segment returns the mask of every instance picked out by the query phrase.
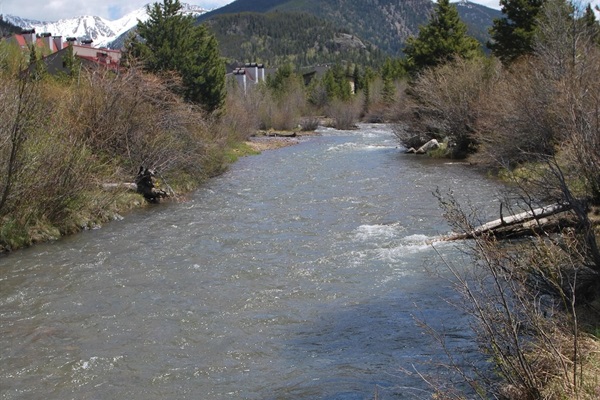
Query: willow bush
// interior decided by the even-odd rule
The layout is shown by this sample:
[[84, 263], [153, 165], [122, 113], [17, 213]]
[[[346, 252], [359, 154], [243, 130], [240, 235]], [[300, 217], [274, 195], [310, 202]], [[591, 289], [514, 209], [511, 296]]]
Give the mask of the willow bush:
[[409, 96], [398, 103], [397, 115], [403, 122], [403, 127], [396, 129], [396, 133], [403, 145], [416, 148], [431, 139], [448, 143], [447, 156], [455, 158], [463, 158], [476, 152], [478, 144], [477, 125], [482, 103], [491, 83], [495, 80], [498, 72], [498, 65], [492, 61], [481, 58], [466, 60], [457, 58], [436, 68], [426, 69], [413, 81], [408, 89]]

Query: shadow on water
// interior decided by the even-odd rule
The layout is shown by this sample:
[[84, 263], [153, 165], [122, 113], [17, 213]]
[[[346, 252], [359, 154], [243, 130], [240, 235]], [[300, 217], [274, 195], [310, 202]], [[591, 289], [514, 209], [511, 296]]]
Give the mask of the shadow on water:
[[285, 385], [274, 390], [272, 399], [287, 398], [312, 398], [346, 400], [375, 398], [382, 399], [419, 399], [428, 398], [435, 392], [424, 379], [441, 379], [444, 384], [463, 389], [468, 395], [468, 389], [462, 380], [447, 368], [450, 363], [440, 344], [429, 333], [415, 327], [419, 319], [445, 335], [445, 346], [459, 358], [477, 357], [477, 348], [474, 339], [465, 328], [469, 324], [466, 316], [457, 316], [456, 310], [432, 293], [432, 298], [419, 305], [411, 304], [408, 298], [374, 299], [368, 303], [344, 307], [343, 309], [324, 312], [317, 320], [296, 329], [291, 340], [286, 341], [283, 357], [292, 365], [301, 362], [306, 366], [304, 374], [288, 381]]

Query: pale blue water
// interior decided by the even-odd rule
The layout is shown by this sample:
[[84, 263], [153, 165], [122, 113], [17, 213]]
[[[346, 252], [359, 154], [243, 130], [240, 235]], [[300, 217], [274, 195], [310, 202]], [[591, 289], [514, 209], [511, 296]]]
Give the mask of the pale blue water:
[[[304, 140], [302, 144], [241, 159], [229, 172], [211, 181], [184, 203], [165, 204], [125, 216], [124, 220], [50, 244], [41, 245], [0, 258], [0, 394], [3, 399], [349, 399], [429, 398], [430, 388], [414, 371], [451, 379], [433, 364], [446, 360], [440, 347], [414, 323], [417, 316], [448, 333], [448, 345], [469, 362], [481, 362], [464, 316], [443, 300], [456, 297], [446, 281], [427, 272], [440, 258], [426, 241], [449, 230], [432, 193], [436, 188], [453, 189], [481, 202], [494, 198], [496, 186], [463, 165], [402, 154], [389, 127], [382, 125], [362, 125], [360, 130], [347, 132], [322, 129], [322, 136]], [[437, 249], [451, 260], [462, 262], [453, 244], [439, 244]]]

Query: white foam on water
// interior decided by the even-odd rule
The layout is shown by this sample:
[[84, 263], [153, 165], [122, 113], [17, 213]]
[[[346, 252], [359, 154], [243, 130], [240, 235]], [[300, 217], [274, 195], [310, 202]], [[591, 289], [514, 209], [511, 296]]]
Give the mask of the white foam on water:
[[362, 225], [357, 228], [355, 232], [355, 239], [361, 241], [377, 240], [388, 239], [392, 239], [396, 238], [403, 229], [399, 223], [393, 223], [395, 224], [383, 225]]
[[375, 145], [369, 144], [370, 145], [365, 144], [353, 143], [345, 143], [337, 145], [328, 148], [327, 151], [330, 152], [353, 151], [374, 151], [391, 149], [396, 147], [396, 146], [384, 144]]
[[433, 237], [421, 234], [413, 234], [400, 239], [399, 243], [393, 247], [385, 248], [379, 248], [377, 251], [377, 255], [380, 260], [392, 262], [396, 262], [407, 256], [423, 252], [428, 252], [433, 250], [433, 245], [438, 246], [446, 244], [446, 242], [436, 242], [437, 237]]
[[363, 146], [357, 143], [341, 143], [343, 144], [336, 145], [328, 148], [327, 151], [330, 152], [337, 152], [349, 150], [355, 150], [358, 148], [363, 147]]

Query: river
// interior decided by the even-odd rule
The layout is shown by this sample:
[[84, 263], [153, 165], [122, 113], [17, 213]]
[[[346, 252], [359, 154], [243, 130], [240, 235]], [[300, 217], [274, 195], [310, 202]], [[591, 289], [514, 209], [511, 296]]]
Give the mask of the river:
[[[431, 273], [430, 268], [439, 263], [439, 255], [426, 241], [449, 230], [432, 191], [452, 189], [480, 202], [494, 196], [496, 185], [464, 165], [403, 154], [387, 125], [361, 125], [359, 130], [343, 131], [321, 128], [321, 136], [305, 139], [298, 145], [240, 159], [226, 174], [212, 180], [184, 202], [164, 204], [130, 213], [122, 220], [51, 243], [43, 244], [0, 258], [0, 398], [6, 399], [428, 399], [431, 389], [416, 372], [446, 377], [436, 364], [445, 360], [442, 348], [414, 322], [421, 318], [447, 333], [448, 345], [467, 362], [481, 362], [465, 316], [445, 301], [457, 297], [444, 278]], [[462, 262], [455, 244], [439, 244], [436, 249], [451, 261]]]

